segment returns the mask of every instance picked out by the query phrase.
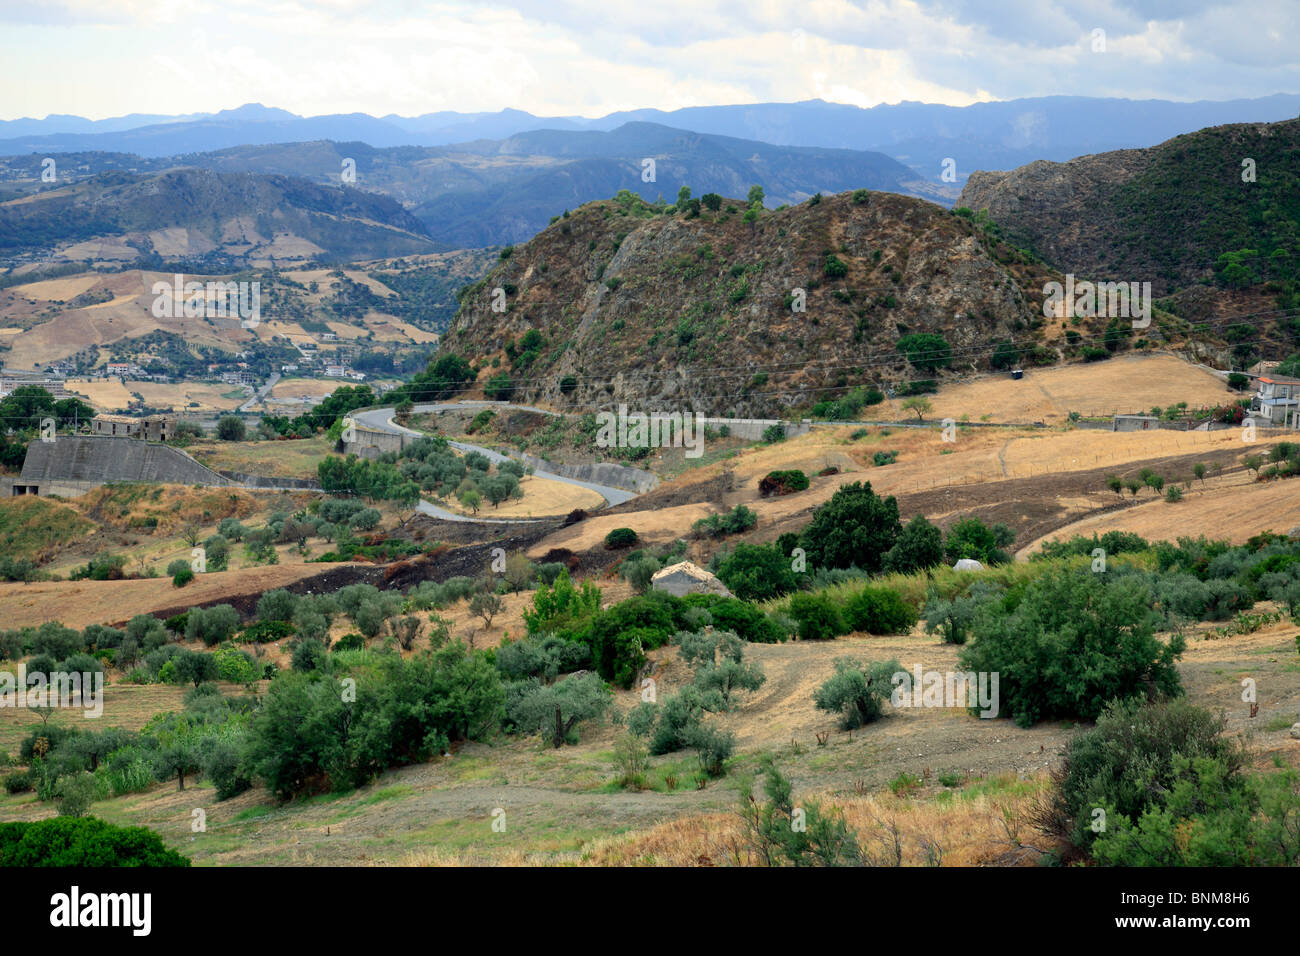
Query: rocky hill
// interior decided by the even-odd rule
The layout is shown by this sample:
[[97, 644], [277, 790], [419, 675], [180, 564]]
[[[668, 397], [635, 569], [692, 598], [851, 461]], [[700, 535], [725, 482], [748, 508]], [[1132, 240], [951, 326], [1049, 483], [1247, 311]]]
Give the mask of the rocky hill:
[[1159, 296], [1202, 282], [1239, 289], [1253, 284], [1293, 282], [1300, 259], [1300, 119], [1281, 122], [1219, 126], [1176, 137], [1154, 147], [1094, 154], [1061, 163], [1037, 161], [1008, 172], [974, 172], [964, 188], [957, 205], [987, 212], [1009, 236], [1064, 272], [1120, 281], [1150, 281]]
[[[988, 367], [997, 343], [1015, 342], [1010, 362], [1057, 362], [1060, 353], [1041, 344], [1048, 330], [1041, 311], [1046, 269], [968, 218], [914, 198], [860, 190], [763, 213], [747, 222], [743, 200], [664, 214], [631, 195], [589, 204], [557, 220], [526, 244], [504, 251], [496, 269], [465, 292], [442, 348], [477, 361], [490, 395], [545, 401], [577, 410], [628, 406], [669, 411], [687, 408], [728, 415], [785, 415], [858, 386], [901, 387], [907, 382]], [[941, 335], [951, 348], [951, 370], [932, 371], [909, 364], [895, 347], [902, 336], [922, 333]]]
[[435, 252], [438, 248], [420, 223], [394, 199], [356, 189], [329, 187], [288, 176], [178, 169], [151, 175], [109, 172], [63, 187], [0, 203], [0, 256], [108, 261], [146, 259], [202, 261], [212, 267], [310, 260], [345, 261]]

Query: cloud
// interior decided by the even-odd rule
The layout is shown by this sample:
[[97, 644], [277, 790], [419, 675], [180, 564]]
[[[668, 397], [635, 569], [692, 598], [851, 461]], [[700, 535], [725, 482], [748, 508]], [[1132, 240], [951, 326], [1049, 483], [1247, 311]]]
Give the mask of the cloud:
[[[632, 5], [601, 0], [434, 0], [37, 0], [0, 11], [0, 103], [6, 117], [64, 112], [100, 117], [135, 111], [188, 114], [259, 102], [304, 114], [351, 112], [415, 114], [437, 110], [485, 111], [514, 107], [545, 115], [597, 115], [621, 109], [822, 98], [865, 106], [907, 100], [963, 105], [983, 99], [1052, 95], [1109, 95], [1187, 99], [1255, 96], [1300, 89], [1300, 71], [1292, 47], [1300, 20], [1294, 0], [1077, 0], [1003, 0], [995, 5], [967, 0], [719, 0], [666, 0]], [[1091, 51], [1092, 30], [1105, 29], [1106, 53]]]

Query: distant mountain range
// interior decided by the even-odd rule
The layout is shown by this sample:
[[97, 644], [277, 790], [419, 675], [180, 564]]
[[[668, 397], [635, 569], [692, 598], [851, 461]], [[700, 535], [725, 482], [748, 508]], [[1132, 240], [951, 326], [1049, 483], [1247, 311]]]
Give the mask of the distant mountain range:
[[213, 114], [162, 116], [140, 114], [94, 121], [71, 115], [0, 121], [0, 155], [81, 151], [118, 151], [153, 158], [251, 145], [322, 140], [365, 143], [371, 147], [442, 146], [482, 139], [498, 140], [541, 129], [598, 132], [614, 130], [630, 122], [649, 122], [694, 132], [786, 145], [882, 152], [909, 166], [925, 179], [941, 183], [945, 159], [951, 159], [958, 185], [977, 169], [1010, 169], [1037, 159], [1061, 161], [1089, 153], [1154, 145], [1175, 135], [1225, 123], [1264, 122], [1295, 118], [1300, 111], [1300, 94], [1281, 94], [1248, 100], [1181, 102], [1075, 97], [1028, 98], [955, 107], [909, 102], [866, 109], [821, 101], [695, 107], [671, 111], [648, 109], [619, 112], [597, 118], [543, 117], [512, 109], [489, 113], [436, 112], [413, 117], [342, 114], [307, 117], [255, 104]]
[[[279, 190], [292, 181], [309, 188], [285, 197], [294, 205], [310, 195], [309, 212], [318, 212], [316, 203], [348, 182], [352, 204], [360, 194], [380, 201], [370, 217], [387, 227], [377, 248], [375, 223], [328, 223], [329, 241], [321, 234], [309, 235], [308, 218], [298, 217], [291, 233], [309, 242], [296, 244], [300, 250], [325, 249], [332, 260], [349, 258], [347, 250], [355, 245], [357, 257], [508, 244], [528, 240], [564, 210], [629, 189], [648, 201], [675, 201], [680, 187], [687, 184], [697, 197], [713, 191], [740, 204], [753, 184], [763, 185], [768, 207], [801, 202], [813, 195], [863, 188], [907, 194], [951, 205], [957, 189], [924, 182], [911, 169], [878, 152], [786, 146], [678, 130], [652, 123], [633, 122], [611, 131], [532, 131], [500, 140], [481, 140], [450, 147], [373, 147], [365, 143], [323, 141], [245, 146], [164, 158], [139, 158], [119, 153], [93, 152], [57, 155], [57, 183], [126, 182], [121, 177], [154, 177], [177, 168], [210, 170], [224, 177], [271, 177]], [[71, 214], [68, 202], [19, 200], [0, 204], [0, 251], [32, 250], [60, 242], [144, 228], [145, 223]], [[238, 201], [220, 192], [198, 192], [182, 209], [158, 210], [168, 226], [200, 226], [246, 215]], [[271, 208], [259, 208], [263, 225], [252, 230], [228, 228], [224, 234], [241, 238], [227, 243], [203, 226], [205, 240], [190, 248], [268, 250], [278, 226], [270, 222]], [[17, 198], [41, 187], [42, 156], [0, 157], [0, 188], [11, 185]], [[423, 250], [404, 247], [414, 233], [433, 241]], [[396, 246], [391, 228], [407, 233]], [[15, 229], [11, 243], [3, 235], [6, 225]], [[236, 205], [210, 206], [207, 199]]]

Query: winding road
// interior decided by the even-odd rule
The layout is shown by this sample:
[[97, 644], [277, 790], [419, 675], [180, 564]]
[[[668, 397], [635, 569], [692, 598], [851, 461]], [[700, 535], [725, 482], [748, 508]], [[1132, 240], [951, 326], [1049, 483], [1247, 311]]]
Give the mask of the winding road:
[[[396, 424], [394, 420], [395, 410], [393, 406], [356, 412], [352, 416], [357, 423], [369, 429], [418, 438], [427, 437], [424, 433]], [[533, 476], [591, 490], [603, 496], [609, 506], [620, 504], [638, 496], [636, 492], [566, 477], [545, 470], [534, 469]], [[487, 524], [508, 524], [531, 523], [548, 519], [535, 518], [531, 519], [485, 518], [460, 515], [421, 499], [416, 508], [418, 512], [443, 520]], [[416, 404], [412, 410], [416, 413], [432, 413], [449, 410], [462, 410], [476, 408], [508, 408], [550, 415], [557, 413], [534, 407], [486, 402]], [[509, 455], [469, 443], [449, 440], [451, 447], [463, 452], [477, 451], [495, 463], [515, 459]]]

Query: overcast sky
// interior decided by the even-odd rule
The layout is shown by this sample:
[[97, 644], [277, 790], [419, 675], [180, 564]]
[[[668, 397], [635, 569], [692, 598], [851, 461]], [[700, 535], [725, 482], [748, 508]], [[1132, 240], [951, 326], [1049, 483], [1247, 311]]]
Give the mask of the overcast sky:
[[[67, 113], [100, 118], [132, 112], [169, 113], [213, 112], [253, 101], [307, 115], [341, 112], [412, 115], [439, 110], [490, 111], [512, 106], [541, 115], [601, 115], [619, 109], [821, 99], [864, 106], [908, 100], [950, 104], [1043, 95], [1081, 95], [1184, 100], [1237, 98], [1300, 91], [1300, 3], [1295, 0], [1081, 0], [803, 0], [799, 2], [676, 0], [518, 0], [498, 3], [395, 0], [0, 0], [0, 119]], [[1093, 52], [1097, 30], [1104, 31], [1104, 52]]]

